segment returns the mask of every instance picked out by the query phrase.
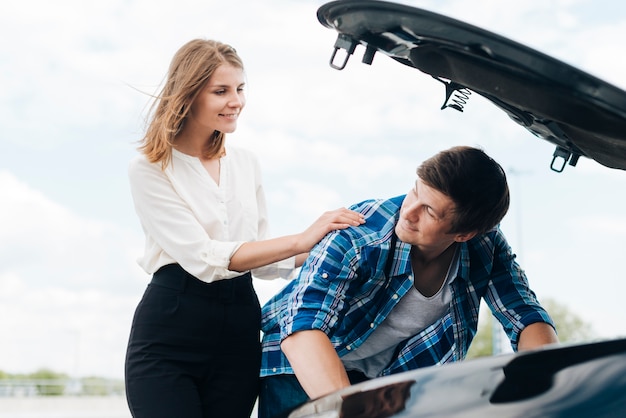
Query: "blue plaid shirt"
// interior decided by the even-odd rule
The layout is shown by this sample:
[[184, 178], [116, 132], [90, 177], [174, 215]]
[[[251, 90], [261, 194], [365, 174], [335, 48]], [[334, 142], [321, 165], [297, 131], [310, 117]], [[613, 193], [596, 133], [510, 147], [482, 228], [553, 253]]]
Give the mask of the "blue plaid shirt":
[[[411, 246], [400, 241], [396, 242], [389, 274], [384, 274], [391, 247], [391, 240], [404, 196], [386, 200], [368, 200], [351, 208], [364, 214], [366, 221], [364, 225], [330, 233], [313, 248], [298, 277], [264, 305], [262, 318], [263, 346], [261, 376], [294, 373], [280, 348], [280, 342], [292, 333], [305, 330], [320, 330], [327, 334], [340, 357], [359, 347], [378, 325], [382, 323], [398, 302], [413, 285], [412, 272], [409, 258]], [[548, 314], [539, 304], [501, 231], [495, 228], [460, 245], [460, 263], [457, 274], [451, 281], [452, 301], [446, 314], [430, 326], [400, 344], [393, 359], [380, 374], [387, 375], [422, 367], [446, 363], [463, 359], [477, 330], [480, 301], [484, 300], [503, 327], [515, 351], [521, 330], [532, 323], [545, 322], [554, 326]]]

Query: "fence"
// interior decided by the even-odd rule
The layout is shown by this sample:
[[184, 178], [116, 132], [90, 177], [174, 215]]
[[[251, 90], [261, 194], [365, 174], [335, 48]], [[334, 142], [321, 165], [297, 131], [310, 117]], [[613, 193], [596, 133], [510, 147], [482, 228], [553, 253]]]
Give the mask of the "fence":
[[120, 396], [124, 394], [124, 385], [123, 381], [119, 380], [96, 378], [84, 378], [82, 379], [0, 379], [0, 397], [22, 397], [45, 396]]

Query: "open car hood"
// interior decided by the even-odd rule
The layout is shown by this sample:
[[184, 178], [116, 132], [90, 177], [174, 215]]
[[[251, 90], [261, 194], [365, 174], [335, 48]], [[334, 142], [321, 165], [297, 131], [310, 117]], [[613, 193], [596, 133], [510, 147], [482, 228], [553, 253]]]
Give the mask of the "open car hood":
[[318, 20], [325, 26], [339, 32], [330, 61], [332, 68], [343, 69], [359, 44], [366, 47], [362, 62], [370, 65], [376, 52], [380, 52], [403, 64], [413, 67], [445, 83], [446, 98], [442, 108], [451, 108], [462, 111], [469, 90], [486, 98], [504, 111], [516, 122], [537, 136], [557, 145], [549, 167], [560, 173], [567, 164], [575, 166], [580, 156], [590, 158], [607, 167], [626, 170], [626, 92], [572, 66], [509, 39], [457, 20], [421, 9], [394, 3], [371, 0], [341, 0], [328, 3], [317, 9]]

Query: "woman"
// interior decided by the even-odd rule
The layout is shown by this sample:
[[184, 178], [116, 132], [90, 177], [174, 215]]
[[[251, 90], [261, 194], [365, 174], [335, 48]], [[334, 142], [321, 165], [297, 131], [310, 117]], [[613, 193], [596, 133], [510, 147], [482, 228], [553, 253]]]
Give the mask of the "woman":
[[250, 417], [258, 391], [260, 306], [252, 285], [251, 273], [260, 278], [288, 277], [303, 261], [308, 251], [329, 231], [363, 224], [361, 215], [343, 208], [325, 213], [304, 232], [267, 240], [267, 215], [258, 162], [250, 151], [225, 145], [225, 134], [234, 132], [245, 101], [244, 91], [245, 77], [242, 62], [233, 47], [211, 40], [193, 40], [184, 45], [173, 57], [165, 84], [152, 106], [152, 115], [140, 148], [141, 153], [129, 166], [130, 184], [136, 210], [146, 237], [145, 252], [139, 263], [152, 277], [134, 316], [126, 357], [126, 384], [129, 406], [134, 417]]

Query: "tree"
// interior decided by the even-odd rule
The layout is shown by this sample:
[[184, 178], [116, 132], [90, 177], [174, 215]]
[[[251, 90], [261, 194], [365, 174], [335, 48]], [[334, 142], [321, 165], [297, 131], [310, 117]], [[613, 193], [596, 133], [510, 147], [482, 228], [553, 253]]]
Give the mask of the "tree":
[[[595, 333], [590, 324], [586, 322], [573, 312], [566, 306], [552, 299], [547, 299], [541, 303], [554, 320], [559, 338], [560, 343], [573, 343], [587, 341], [595, 338]], [[493, 345], [492, 341], [494, 317], [485, 305], [481, 305], [481, 313], [478, 330], [468, 352], [467, 358], [474, 358], [478, 357], [489, 356], [493, 354]]]
[[38, 394], [48, 396], [59, 396], [64, 394], [65, 388], [65, 382], [68, 377], [66, 374], [54, 372], [48, 369], [41, 369], [28, 376], [38, 383], [36, 385]]
[[541, 304], [550, 314], [555, 322], [560, 342], [574, 343], [579, 342], [588, 341], [597, 337], [597, 336], [591, 325], [574, 313], [566, 306], [557, 302], [552, 299], [548, 299]]

